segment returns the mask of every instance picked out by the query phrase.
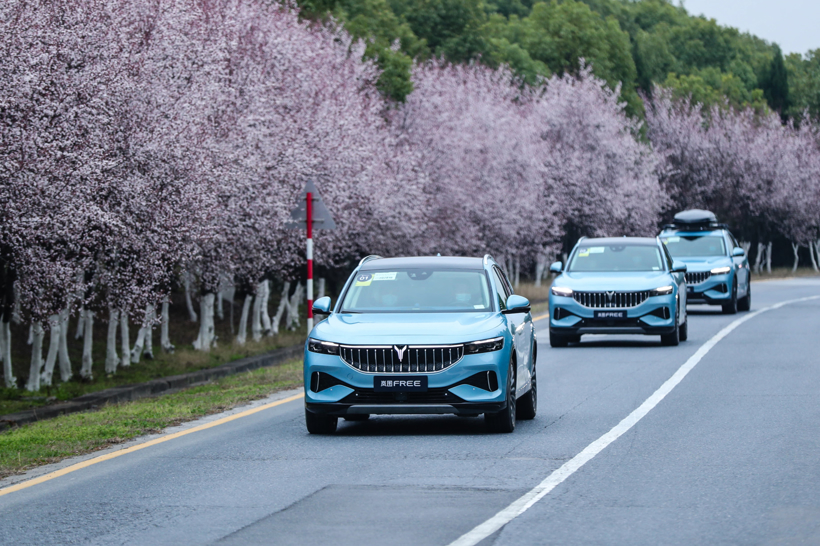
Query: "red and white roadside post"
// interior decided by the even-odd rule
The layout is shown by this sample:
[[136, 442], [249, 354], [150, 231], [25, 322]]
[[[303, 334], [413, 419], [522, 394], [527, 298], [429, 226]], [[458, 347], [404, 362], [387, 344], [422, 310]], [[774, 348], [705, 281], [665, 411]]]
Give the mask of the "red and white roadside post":
[[337, 228], [329, 211], [325, 206], [315, 186], [312, 181], [308, 181], [304, 190], [300, 197], [296, 207], [291, 212], [291, 221], [285, 224], [286, 229], [306, 229], [307, 238], [306, 245], [307, 273], [306, 289], [307, 303], [307, 329], [308, 333], [312, 330], [314, 321], [313, 308], [313, 233], [314, 229], [325, 229], [332, 230]]
[[312, 235], [313, 229], [313, 193], [309, 191], [306, 194], [306, 224], [307, 240], [306, 247], [307, 269], [306, 292], [307, 290], [307, 331], [310, 332], [313, 328], [314, 317], [313, 314], [313, 300], [314, 296], [313, 291], [313, 240]]

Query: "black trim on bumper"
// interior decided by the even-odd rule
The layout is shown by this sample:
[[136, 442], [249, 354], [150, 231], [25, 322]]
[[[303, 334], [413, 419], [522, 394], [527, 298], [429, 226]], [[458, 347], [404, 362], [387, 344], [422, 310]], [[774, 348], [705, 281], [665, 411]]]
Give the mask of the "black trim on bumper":
[[450, 404], [360, 404], [353, 405], [342, 403], [306, 403], [305, 406], [307, 410], [313, 413], [337, 416], [341, 416], [357, 414], [441, 414], [478, 415], [484, 413], [497, 413], [506, 408], [506, 401], [489, 403], [471, 403], [465, 402]]

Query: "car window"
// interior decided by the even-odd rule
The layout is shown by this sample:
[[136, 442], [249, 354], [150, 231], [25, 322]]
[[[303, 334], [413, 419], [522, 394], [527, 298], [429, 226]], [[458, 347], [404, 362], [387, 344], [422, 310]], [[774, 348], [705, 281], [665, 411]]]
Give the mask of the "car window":
[[727, 233], [729, 237], [733, 248], [739, 247], [741, 246], [731, 232], [727, 232]]
[[665, 271], [663, 260], [660, 249], [653, 245], [633, 245], [625, 244], [602, 246], [593, 243], [587, 246], [579, 246], [572, 257], [567, 271], [578, 272], [611, 272], [622, 271], [626, 272], [641, 271]]
[[727, 254], [725, 241], [722, 235], [675, 235], [661, 237], [662, 241], [671, 255], [676, 258], [697, 257], [724, 256]]
[[666, 259], [669, 269], [671, 270], [673, 266], [673, 260], [668, 250], [664, 244], [663, 246], [665, 259]]
[[504, 272], [500, 267], [496, 266], [495, 268], [503, 284], [503, 286], [508, 297], [514, 293], [512, 286]]
[[399, 269], [359, 271], [345, 295], [340, 312], [487, 312], [492, 310], [491, 297], [484, 270], [410, 269]]
[[493, 284], [495, 289], [495, 293], [498, 303], [500, 310], [506, 310], [506, 300], [508, 296], [506, 292], [505, 284], [498, 269], [499, 268], [493, 268]]

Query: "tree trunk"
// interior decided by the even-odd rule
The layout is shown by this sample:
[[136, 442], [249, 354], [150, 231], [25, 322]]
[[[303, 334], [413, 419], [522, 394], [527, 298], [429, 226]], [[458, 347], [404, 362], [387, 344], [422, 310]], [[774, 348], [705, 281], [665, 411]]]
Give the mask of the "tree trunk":
[[282, 291], [280, 301], [272, 322], [272, 332], [274, 335], [279, 333], [279, 327], [284, 313], [287, 307], [288, 298], [290, 287], [290, 283], [285, 281]]
[[792, 243], [791, 245], [793, 249], [794, 257], [794, 261], [792, 271], [793, 274], [797, 271], [799, 263], [799, 251], [800, 245], [795, 243]]
[[162, 321], [161, 326], [161, 346], [163, 351], [167, 353], [173, 353], [175, 349], [175, 346], [171, 344], [169, 336], [169, 303], [167, 300], [162, 303], [161, 317]]
[[93, 331], [94, 313], [90, 310], [85, 310], [85, 319], [83, 341], [84, 339], [83, 347], [82, 366], [81, 364], [80, 376], [85, 379], [89, 380], [93, 380], [92, 368], [93, 360], [92, 356], [93, 340]]
[[247, 294], [244, 302], [239, 324], [238, 333], [236, 337], [236, 342], [241, 345], [246, 344], [247, 334], [247, 325], [249, 312], [251, 307], [251, 303], [253, 299], [253, 295]]
[[129, 316], [124, 310], [120, 310], [120, 324], [121, 344], [120, 367], [130, 367], [130, 355], [129, 351], [130, 345]]
[[119, 311], [109, 307], [109, 315], [106, 346], [107, 347], [105, 363], [105, 372], [109, 374], [115, 373], [120, 359], [118, 355], [116, 347], [117, 343], [117, 329], [119, 325]]
[[289, 299], [287, 306], [287, 314], [286, 319], [287, 329], [292, 330], [292, 331], [297, 329], [299, 325], [299, 306], [302, 300], [303, 288], [300, 282], [298, 281], [293, 294]]
[[153, 358], [153, 356], [150, 339], [154, 317], [154, 306], [149, 304], [147, 307], [143, 326], [140, 327], [134, 346], [130, 353], [130, 360], [132, 364], [138, 364], [144, 351], [149, 358]]
[[60, 333], [58, 353], [58, 359], [61, 377], [62, 382], [66, 382], [71, 379], [73, 374], [69, 357], [67, 345], [67, 340], [69, 325], [69, 309], [67, 308], [62, 311], [60, 318]]
[[192, 322], [197, 322], [198, 318], [193, 306], [191, 295], [191, 287], [190, 274], [187, 272], [183, 273], [185, 300], [191, 323]]
[[153, 360], [154, 356], [153, 351], [153, 330], [156, 317], [155, 308], [153, 305], [148, 305], [147, 310], [145, 333], [143, 355], [147, 360]]
[[535, 282], [535, 286], [540, 287], [545, 273], [547, 260], [547, 256], [543, 253], [539, 253], [536, 258]]
[[44, 334], [43, 328], [39, 322], [32, 324], [32, 353], [30, 371], [28, 380], [26, 384], [26, 390], [33, 392], [39, 391], [40, 387], [40, 374], [43, 364], [42, 349]]
[[263, 289], [262, 283], [259, 283], [256, 288], [256, 293], [254, 297], [251, 318], [251, 326], [252, 338], [255, 342], [261, 340], [262, 336], [262, 325], [261, 321]]
[[28, 345], [32, 345], [34, 341], [34, 325], [30, 324], [28, 331], [28, 335], [27, 342]]
[[261, 303], [260, 318], [263, 331], [266, 335], [271, 336], [271, 318], [268, 311], [270, 296], [270, 281], [266, 280], [261, 283], [264, 290], [261, 299]]
[[741, 247], [744, 251], [747, 257], [749, 256], [750, 248], [751, 250], [751, 244], [753, 243], [746, 241], [740, 241], [740, 245]]
[[75, 340], [79, 340], [83, 337], [85, 322], [85, 310], [82, 306], [79, 311], [77, 328], [75, 336]]
[[322, 277], [318, 279], [317, 286], [317, 299], [320, 298], [325, 297], [326, 283], [326, 278]]
[[11, 354], [11, 350], [12, 338], [10, 334], [10, 329], [11, 317], [6, 316], [4, 315], [0, 321], [0, 337], [1, 335], [3, 340], [2, 347], [2, 356], [4, 376], [4, 380], [6, 388], [17, 388], [16, 378], [13, 374]]
[[754, 268], [755, 273], [759, 275], [761, 271], [762, 264], [764, 263], [763, 258], [764, 258], [765, 248], [766, 248], [764, 244], [759, 242], [757, 246], [757, 251], [755, 259]]
[[766, 257], [766, 269], [768, 274], [771, 274], [772, 246], [772, 242], [771, 241], [767, 244]]
[[820, 256], [816, 256], [820, 251], [820, 244], [817, 248], [812, 241], [809, 241], [808, 246], [813, 270], [816, 272], [820, 271], [818, 267], [818, 261], [820, 261]]
[[193, 345], [195, 349], [207, 352], [212, 348], [216, 346], [216, 338], [214, 330], [214, 307], [215, 293], [207, 293], [202, 296], [200, 300], [200, 325], [199, 334]]
[[61, 333], [61, 318], [58, 313], [57, 315], [52, 315], [49, 319], [50, 331], [49, 348], [45, 362], [44, 368], [40, 378], [40, 385], [51, 386], [54, 367], [57, 361], [57, 357], [60, 343]]

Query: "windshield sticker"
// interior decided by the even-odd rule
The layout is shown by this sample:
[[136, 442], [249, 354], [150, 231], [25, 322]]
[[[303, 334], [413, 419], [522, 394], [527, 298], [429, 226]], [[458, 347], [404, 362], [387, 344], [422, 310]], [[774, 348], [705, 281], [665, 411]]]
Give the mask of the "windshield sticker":
[[483, 309], [486, 307], [482, 304], [480, 305], [474, 305], [474, 308], [477, 309]]
[[378, 273], [374, 273], [372, 279], [373, 281], [392, 280], [396, 280], [397, 272], [380, 272]]
[[605, 251], [605, 247], [590, 247], [589, 249], [589, 253], [595, 254], [604, 253]]
[[578, 256], [581, 257], [588, 257], [589, 255], [589, 249], [580, 249], [579, 252]]
[[656, 267], [652, 267], [653, 272], [654, 271], [656, 271], [660, 270], [660, 268], [655, 266]]
[[355, 286], [370, 286], [373, 279], [371, 274], [361, 274], [357, 276]]
[[680, 241], [680, 237], [669, 237], [665, 239], [663, 239], [663, 241], [665, 244], [672, 243], [677, 243]]

